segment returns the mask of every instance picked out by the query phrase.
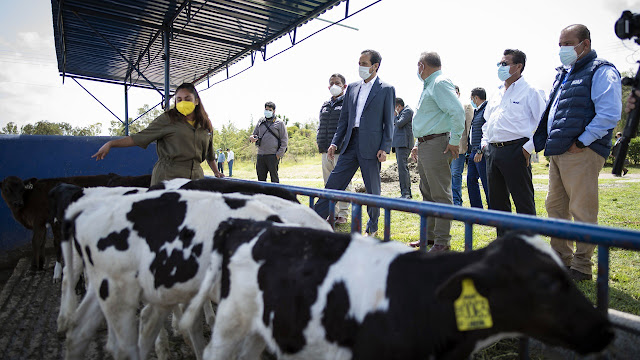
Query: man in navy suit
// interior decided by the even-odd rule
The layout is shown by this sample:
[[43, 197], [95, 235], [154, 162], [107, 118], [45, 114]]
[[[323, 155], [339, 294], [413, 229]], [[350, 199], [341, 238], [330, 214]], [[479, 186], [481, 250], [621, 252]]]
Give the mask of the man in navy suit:
[[[395, 102], [395, 89], [391, 85], [381, 82], [377, 75], [381, 61], [381, 55], [376, 50], [364, 50], [359, 59], [359, 74], [363, 81], [352, 83], [347, 88], [336, 132], [327, 151], [327, 156], [333, 159], [336, 149], [340, 149], [338, 162], [327, 180], [325, 188], [330, 189], [345, 190], [358, 168], [360, 168], [367, 193], [371, 194], [380, 195], [381, 189], [380, 168], [391, 148]], [[367, 207], [369, 218], [366, 228], [366, 233], [374, 237], [378, 229], [379, 208]], [[315, 211], [321, 216], [326, 218], [329, 214], [329, 201], [325, 199], [320, 199], [315, 206]]]
[[409, 106], [404, 103], [403, 99], [397, 97], [395, 103], [396, 116], [394, 120], [395, 127], [393, 135], [392, 146], [395, 150], [396, 154], [401, 195], [400, 198], [412, 199], [411, 182], [408, 164], [408, 159], [414, 143], [412, 128], [413, 111]]

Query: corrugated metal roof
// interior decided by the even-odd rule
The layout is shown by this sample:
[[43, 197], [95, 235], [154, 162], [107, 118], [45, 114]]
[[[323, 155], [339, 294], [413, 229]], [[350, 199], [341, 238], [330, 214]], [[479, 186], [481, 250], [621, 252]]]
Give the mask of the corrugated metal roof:
[[[185, 81], [199, 83], [216, 74], [260, 49], [337, 4], [343, 0], [302, 0], [298, 1], [232, 0], [222, 1], [186, 0], [52, 0], [52, 9], [54, 33], [59, 72], [64, 75], [143, 87], [150, 87], [144, 76], [159, 90], [164, 90], [163, 29], [170, 29], [170, 83], [173, 88]], [[135, 64], [143, 75], [138, 73], [130, 64]]]

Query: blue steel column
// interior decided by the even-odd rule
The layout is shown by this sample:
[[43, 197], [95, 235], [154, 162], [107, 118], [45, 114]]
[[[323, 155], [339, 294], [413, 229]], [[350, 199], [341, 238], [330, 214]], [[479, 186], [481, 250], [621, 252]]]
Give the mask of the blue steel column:
[[124, 85], [124, 102], [125, 106], [124, 117], [125, 136], [129, 136], [129, 126], [128, 107], [128, 90], [126, 82]]
[[164, 106], [165, 110], [168, 110], [170, 106], [170, 76], [169, 78], [170, 70], [170, 47], [169, 40], [170, 42], [169, 29], [169, 25], [163, 30], [164, 46], [165, 44], [164, 53], [164, 65], [165, 69], [164, 78], [164, 94], [165, 92], [164, 98], [165, 102]]
[[608, 285], [609, 263], [609, 247], [602, 245], [598, 245], [598, 263], [597, 286], [597, 308], [605, 314], [609, 313], [608, 312], [609, 289]]

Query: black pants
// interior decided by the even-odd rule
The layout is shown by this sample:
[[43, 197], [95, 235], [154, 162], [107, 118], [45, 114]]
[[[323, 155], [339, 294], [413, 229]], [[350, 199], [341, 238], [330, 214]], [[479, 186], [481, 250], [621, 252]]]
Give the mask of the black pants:
[[[489, 201], [490, 209], [511, 212], [511, 206], [510, 195], [513, 200], [517, 213], [522, 214], [536, 215], [533, 184], [530, 164], [526, 165], [522, 147], [528, 140], [526, 137], [510, 145], [499, 147], [492, 144], [488, 146], [489, 151], [486, 157], [487, 165], [487, 176], [489, 191]], [[498, 235], [502, 235], [503, 229], [498, 228]]]
[[270, 175], [271, 183], [279, 183], [278, 170], [279, 160], [274, 153], [269, 155], [258, 155], [256, 165], [257, 176], [259, 181], [266, 181], [267, 173], [271, 174]]

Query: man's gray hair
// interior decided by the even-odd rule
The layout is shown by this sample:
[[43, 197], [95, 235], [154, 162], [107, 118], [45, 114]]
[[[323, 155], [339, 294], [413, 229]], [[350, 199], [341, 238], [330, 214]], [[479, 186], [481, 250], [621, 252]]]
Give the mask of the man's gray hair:
[[435, 52], [423, 52], [420, 57], [420, 61], [433, 68], [441, 67], [441, 60], [439, 55]]

